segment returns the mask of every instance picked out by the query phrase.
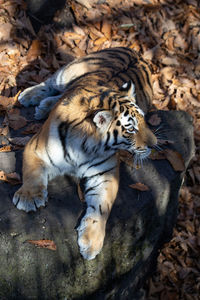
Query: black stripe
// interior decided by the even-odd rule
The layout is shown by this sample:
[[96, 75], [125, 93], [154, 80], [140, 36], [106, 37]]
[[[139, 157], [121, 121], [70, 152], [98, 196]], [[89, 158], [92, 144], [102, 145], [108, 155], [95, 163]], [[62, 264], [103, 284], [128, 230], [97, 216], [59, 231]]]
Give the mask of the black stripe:
[[[102, 74], [102, 77], [106, 76], [107, 78], [107, 74], [104, 72], [100, 70], [96, 70], [96, 71], [87, 72], [79, 76], [72, 80], [66, 85], [66, 89], [70, 89], [73, 84], [83, 78], [87, 77], [88, 75], [99, 74], [99, 75]], [[80, 87], [85, 90], [87, 90], [83, 87]], [[89, 91], [88, 89], [89, 92], [94, 92], [91, 90]]]
[[66, 146], [65, 141], [67, 134], [68, 129], [69, 127], [69, 123], [65, 122], [63, 122], [59, 125], [58, 129], [59, 135], [63, 149], [64, 154], [64, 158], [66, 155]]
[[102, 211], [101, 205], [99, 205], [99, 209], [101, 216], [103, 214]]
[[103, 91], [101, 95], [100, 93], [100, 101], [98, 107], [103, 107], [104, 103], [105, 102], [103, 102], [105, 98], [109, 95], [109, 91], [104, 91], [104, 93]]
[[152, 89], [152, 86], [150, 80], [149, 75], [144, 65], [141, 65], [144, 72], [145, 72], [148, 84], [151, 89]]
[[122, 106], [120, 106], [120, 112], [121, 114], [124, 110], [124, 107]]
[[77, 123], [73, 125], [73, 129], [74, 128], [81, 124], [82, 122], [83, 124], [83, 120], [82, 120]]
[[[117, 143], [114, 145], [118, 145], [116, 146], [123, 144], [129, 146], [131, 145], [131, 141], [130, 143], [122, 141], [122, 142]], [[124, 135], [123, 137], [127, 139], [126, 135], [125, 137]]]
[[120, 100], [120, 105], [123, 104], [130, 103], [130, 100], [122, 100], [121, 102]]
[[122, 57], [118, 55], [117, 54], [116, 52], [112, 53], [111, 52], [110, 50], [108, 54], [111, 58], [112, 60], [112, 57], [115, 61], [117, 59], [123, 63], [123, 64], [127, 64], [126, 60]]
[[110, 138], [110, 132], [107, 132], [107, 138], [105, 144], [106, 147], [108, 143]]
[[61, 170], [53, 161], [48, 152], [47, 146], [45, 146], [45, 149], [50, 162], [52, 165], [52, 166], [56, 168], [61, 172]]
[[116, 106], [117, 105], [116, 102], [114, 102], [111, 108], [112, 109], [114, 109]]
[[81, 106], [84, 105], [86, 99], [84, 98], [86, 97], [82, 97], [80, 100], [80, 104]]
[[92, 177], [93, 178], [97, 176], [101, 176], [104, 175], [104, 174], [109, 172], [116, 168], [116, 166], [113, 167], [109, 169], [96, 174], [92, 175], [88, 177], [87, 177], [89, 181]]
[[63, 149], [64, 154], [64, 158], [68, 157], [69, 160], [71, 160], [71, 158], [69, 154], [66, 149], [66, 144], [65, 142], [68, 130], [71, 124], [72, 124], [78, 119], [76, 119], [70, 122], [63, 122], [59, 125], [58, 129], [59, 135]]
[[91, 205], [87, 206], [90, 207], [95, 210], [96, 210], [95, 206]]
[[[133, 66], [130, 70], [130, 72], [132, 72], [135, 76], [137, 80], [137, 82], [139, 86], [140, 90], [143, 90], [143, 86], [140, 79], [138, 75], [138, 74], [137, 70], [138, 72], [137, 68], [134, 68], [133, 70]], [[135, 81], [134, 82], [135, 84]]]
[[116, 154], [113, 154], [111, 155], [105, 159], [95, 164], [89, 166], [87, 170], [93, 167], [99, 166], [100, 165], [107, 161]]
[[87, 139], [87, 137], [85, 137], [81, 145], [81, 149], [85, 152], [87, 152], [87, 147], [85, 146]]
[[100, 195], [96, 193], [92, 193], [88, 195], [86, 196], [96, 196]]
[[130, 113], [129, 112], [127, 109], [126, 112], [125, 111], [124, 116], [126, 116]]
[[96, 56], [92, 57], [88, 56], [90, 57], [85, 57], [80, 61], [83, 62], [88, 61], [89, 62], [93, 60], [95, 60], [91, 63], [94, 63], [94, 61], [99, 60], [103, 62], [106, 62], [108, 60], [105, 58]]
[[113, 132], [114, 138], [114, 144], [112, 145], [116, 145], [117, 144], [118, 130], [115, 129]]
[[109, 108], [110, 110], [110, 106], [113, 99], [114, 98], [110, 96], [108, 102]]
[[83, 166], [88, 164], [89, 162], [90, 164], [90, 160], [87, 161], [78, 165], [78, 169], [79, 168]]

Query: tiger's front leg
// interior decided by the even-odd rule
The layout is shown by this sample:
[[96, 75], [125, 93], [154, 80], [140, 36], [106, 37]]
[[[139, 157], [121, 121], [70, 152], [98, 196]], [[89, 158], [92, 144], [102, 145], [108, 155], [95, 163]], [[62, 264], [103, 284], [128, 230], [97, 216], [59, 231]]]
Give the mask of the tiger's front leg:
[[110, 213], [113, 204], [115, 200], [117, 195], [119, 182], [118, 175], [118, 166], [113, 170], [108, 172], [103, 175], [98, 175], [98, 179], [94, 177], [86, 180], [85, 185], [85, 200], [87, 204], [87, 208], [85, 216], [83, 217], [79, 226], [77, 229], [78, 233], [78, 244], [80, 248], [80, 252], [85, 259], [90, 260], [94, 259], [100, 252], [103, 246], [104, 239], [105, 235], [106, 223]]
[[47, 190], [48, 178], [47, 167], [44, 162], [44, 161], [39, 158], [36, 154], [34, 150], [35, 142], [37, 138], [36, 134], [29, 142], [26, 146], [23, 156], [23, 184], [21, 188], [17, 191], [15, 193], [13, 198], [13, 202], [19, 210], [23, 210], [27, 212], [36, 211], [40, 207], [46, 205], [47, 199]]

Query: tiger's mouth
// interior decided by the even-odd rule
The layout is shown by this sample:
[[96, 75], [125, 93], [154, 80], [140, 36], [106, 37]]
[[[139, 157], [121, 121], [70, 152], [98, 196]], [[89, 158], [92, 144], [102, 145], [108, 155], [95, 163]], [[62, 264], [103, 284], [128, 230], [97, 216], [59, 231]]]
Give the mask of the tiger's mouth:
[[147, 159], [148, 159], [148, 158], [151, 153], [151, 149], [147, 147], [148, 148], [142, 149], [134, 149], [134, 151], [132, 152], [134, 155], [134, 164], [136, 165], [140, 165], [142, 166], [144, 161]]
[[148, 147], [144, 149], [134, 149], [134, 154], [136, 155], [141, 157], [139, 158], [143, 158], [144, 159], [148, 157], [151, 153], [151, 149]]

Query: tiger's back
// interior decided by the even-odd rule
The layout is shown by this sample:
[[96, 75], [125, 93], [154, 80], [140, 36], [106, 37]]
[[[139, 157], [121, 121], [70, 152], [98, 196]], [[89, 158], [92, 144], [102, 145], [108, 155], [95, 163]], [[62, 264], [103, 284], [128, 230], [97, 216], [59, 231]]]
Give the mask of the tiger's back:
[[118, 48], [105, 49], [95, 53], [90, 54], [85, 57], [76, 60], [62, 69], [52, 77], [52, 85], [56, 88], [60, 87], [60, 90], [67, 89], [72, 86], [82, 83], [86, 86], [92, 83], [94, 90], [96, 85], [99, 86], [107, 86], [113, 89], [120, 89], [123, 84], [131, 80], [135, 84], [136, 98], [139, 107], [146, 113], [151, 106], [153, 94], [152, 87], [151, 71], [148, 63], [144, 60], [134, 51], [128, 48], [122, 47]]

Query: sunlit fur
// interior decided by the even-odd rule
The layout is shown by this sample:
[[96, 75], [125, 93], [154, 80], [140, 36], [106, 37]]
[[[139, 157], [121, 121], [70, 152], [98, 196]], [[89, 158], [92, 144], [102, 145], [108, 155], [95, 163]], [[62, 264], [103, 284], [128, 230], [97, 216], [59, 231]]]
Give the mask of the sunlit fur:
[[151, 73], [147, 63], [134, 52], [127, 48], [111, 48], [87, 56], [75, 61], [60, 70], [46, 81], [34, 87], [27, 88], [20, 96], [19, 100], [24, 106], [37, 105], [35, 117], [39, 119], [44, 118], [51, 111], [41, 130], [31, 139], [25, 148], [23, 159], [23, 186], [14, 194], [13, 201], [17, 208], [27, 212], [34, 211], [41, 206], [45, 206], [47, 199], [47, 190], [48, 180], [53, 178], [59, 174], [67, 174], [73, 176], [81, 185], [87, 205], [87, 209], [78, 229], [78, 242], [82, 256], [86, 259], [93, 259], [102, 249], [105, 233], [106, 222], [117, 194], [119, 182], [119, 173], [118, 162], [116, 153], [120, 149], [125, 149], [132, 153], [135, 163], [142, 163], [148, 156], [157, 143], [157, 138], [148, 127], [145, 121], [145, 114], [151, 106], [152, 95], [151, 78]]

